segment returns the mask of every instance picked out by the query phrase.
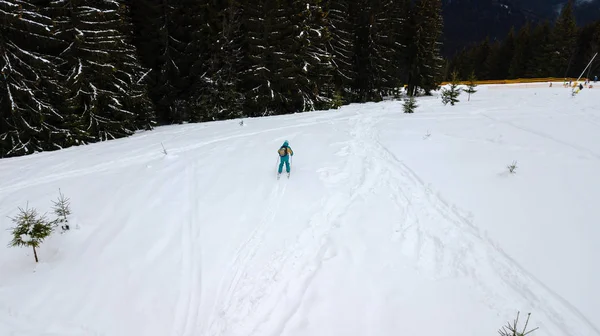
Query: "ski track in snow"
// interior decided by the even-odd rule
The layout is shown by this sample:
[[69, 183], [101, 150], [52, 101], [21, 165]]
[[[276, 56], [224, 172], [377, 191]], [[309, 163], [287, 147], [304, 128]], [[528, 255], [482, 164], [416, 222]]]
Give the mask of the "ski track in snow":
[[[414, 257], [419, 268], [434, 278], [455, 277], [468, 277], [487, 298], [487, 304], [491, 307], [514, 304], [506, 301], [506, 291], [512, 291], [533, 303], [533, 308], [554, 323], [554, 328], [565, 334], [584, 327], [584, 335], [600, 334], [598, 330], [574, 307], [547, 288], [510, 258], [493, 242], [481, 233], [470, 219], [432, 190], [416, 173], [403, 163], [378, 140], [373, 113], [369, 115], [358, 115], [348, 120], [353, 123], [352, 139], [346, 145], [348, 158], [344, 168], [335, 175], [326, 177], [336, 185], [343, 184], [351, 186], [347, 192], [328, 195], [319, 212], [315, 213], [295, 244], [273, 255], [271, 261], [255, 274], [247, 272], [252, 262], [252, 257], [260, 245], [267, 221], [263, 220], [238, 254], [231, 268], [235, 275], [226, 292], [224, 302], [206, 335], [239, 335], [243, 333], [229, 333], [230, 329], [252, 330], [251, 335], [282, 335], [286, 329], [287, 323], [297, 312], [312, 279], [321, 267], [328, 252], [334, 256], [336, 248], [328, 237], [340, 224], [340, 218], [358, 199], [365, 198], [379, 188], [390, 188], [402, 219], [391, 236], [405, 255]], [[269, 323], [271, 314], [276, 311], [284, 319], [273, 325]], [[279, 209], [271, 197], [268, 208]], [[278, 283], [277, 278], [286, 279], [284, 283]], [[260, 322], [250, 327], [251, 320]], [[495, 279], [487, 276], [494, 273]], [[258, 311], [264, 311], [257, 317]]]
[[[61, 180], [66, 178], [70, 178], [109, 171], [119, 170], [133, 165], [137, 165], [159, 159], [164, 155], [160, 152], [154, 151], [153, 152], [135, 155], [129, 155], [124, 158], [98, 164], [88, 168], [72, 170], [60, 173], [47, 175], [39, 178], [29, 179], [26, 181], [9, 184], [4, 186], [0, 185], [0, 194], [7, 194], [25, 188], [32, 187]], [[331, 118], [326, 120], [301, 123], [293, 125], [265, 129], [258, 131], [219, 137], [201, 143], [185, 146], [178, 147], [168, 151], [169, 154], [176, 155], [194, 151], [206, 146], [235, 139], [255, 136], [261, 134], [280, 130], [306, 127], [331, 122]], [[338, 120], [342, 120], [348, 117], [342, 117]]]
[[[360, 240], [360, 231], [345, 226], [345, 216], [353, 207], [379, 193], [386, 193], [396, 206], [394, 226], [381, 231], [379, 241], [393, 242], [390, 258], [396, 253], [405, 255], [423, 275], [433, 279], [458, 278], [468, 279], [477, 289], [488, 306], [497, 311], [525, 306], [529, 307], [546, 322], [537, 324], [545, 335], [599, 336], [600, 331], [575, 307], [525, 270], [477, 226], [469, 215], [449, 202], [381, 141], [378, 128], [393, 112], [357, 111], [340, 116], [316, 118], [312, 121], [248, 132], [241, 131], [190, 145], [169, 148], [169, 155], [175, 157], [174, 161], [162, 160], [162, 153], [140, 153], [87, 167], [16, 182], [5, 181], [0, 187], [0, 196], [7, 197], [11, 192], [73, 177], [128, 168], [131, 175], [136, 173], [135, 166], [140, 165], [139, 171], [159, 166], [172, 172], [173, 180], [141, 186], [140, 195], [169, 194], [179, 209], [173, 210], [168, 233], [155, 242], [145, 255], [144, 267], [152, 268], [153, 263], [168, 262], [163, 258], [173, 247], [178, 246], [178, 281], [171, 331], [178, 336], [248, 335], [273, 336], [291, 333], [291, 321], [301, 314], [303, 305], [311, 306], [306, 295], [319, 271], [328, 266], [325, 262], [338, 256], [338, 251], [353, 249], [333, 237], [342, 230]], [[267, 197], [260, 218], [240, 243], [228, 263], [223, 264], [217, 288], [204, 288], [202, 260], [200, 203], [211, 198], [205, 187], [216, 188], [217, 183], [203, 185], [198, 177], [201, 173], [200, 155], [214, 154], [209, 145], [286, 129], [290, 130], [327, 124], [337, 131], [344, 130], [349, 138], [333, 145], [343, 148], [336, 156], [341, 162], [322, 167], [318, 172], [320, 180], [326, 187], [317, 207], [299, 227], [290, 228], [291, 242], [276, 250], [268, 250], [270, 232], [276, 229], [290, 183], [294, 183], [294, 171], [290, 179], [275, 180]], [[86, 239], [81, 257], [110, 261], [115, 252], [104, 248], [125, 235], [126, 230], [144, 230], [143, 224], [132, 220], [137, 215], [133, 212], [121, 212], [118, 220], [124, 224], [96, 228]], [[543, 138], [596, 159], [600, 158], [593, 150], [569, 143], [541, 132], [477, 112], [469, 115], [455, 114], [420, 116], [405, 120], [451, 120], [485, 118]], [[97, 334], [85, 327], [61, 326], [61, 334]], [[37, 298], [29, 301], [29, 307], [39, 307], [52, 288], [43, 288]], [[106, 205], [105, 209], [118, 209], [122, 199], [115, 197]], [[125, 184], [117, 186], [113, 194], [125, 194], [132, 187]], [[109, 221], [112, 214], [107, 211], [99, 215], [99, 222]], [[214, 291], [214, 302], [204, 302], [207, 291]], [[190, 159], [178, 161], [177, 155], [190, 153]], [[158, 197], [148, 207], [162, 206]], [[171, 132], [176, 137], [184, 136], [185, 131]], [[94, 310], [82, 301], [83, 311]], [[339, 127], [340, 123], [350, 123], [350, 128]], [[58, 278], [60, 272], [56, 271], [50, 278]], [[210, 163], [216, 154], [204, 159]], [[18, 316], [13, 311], [9, 310], [8, 316]], [[353, 263], [352, 257], [344, 262]], [[422, 103], [437, 103], [433, 100]]]
[[[583, 328], [585, 335], [600, 335], [599, 331], [575, 308], [544, 285], [521, 267], [488, 238], [480, 233], [472, 220], [433, 191], [416, 173], [403, 163], [379, 141], [376, 129], [376, 116], [358, 114], [346, 120], [352, 123], [351, 140], [345, 143], [347, 161], [342, 170], [333, 175], [329, 174], [324, 178], [335, 185], [347, 184], [345, 192], [333, 192], [323, 198], [321, 209], [312, 216], [308, 224], [300, 233], [295, 243], [273, 254], [268, 263], [263, 265], [253, 264], [253, 258], [258, 251], [280, 205], [287, 183], [284, 178], [274, 186], [261, 221], [237, 252], [219, 289], [217, 303], [211, 316], [207, 331], [201, 335], [243, 335], [245, 330], [250, 330], [249, 335], [280, 335], [285, 333], [288, 322], [296, 314], [313, 279], [326, 259], [335, 257], [337, 248], [329, 237], [335, 229], [340, 227], [340, 219], [356, 200], [367, 197], [377, 189], [390, 188], [401, 218], [391, 236], [405, 255], [413, 257], [420, 269], [433, 278], [456, 277], [468, 277], [487, 299], [489, 307], [511, 306], [515, 303], [506, 301], [508, 290], [530, 302], [538, 314], [544, 314], [553, 324], [554, 329], [564, 334]], [[275, 323], [270, 322], [274, 311], [282, 318]], [[542, 325], [551, 336], [550, 326]]]
[[199, 221], [198, 208], [196, 205], [199, 195], [197, 181], [197, 162], [194, 162], [186, 168], [186, 177], [187, 201], [182, 213], [190, 215], [186, 218], [182, 219], [181, 242], [181, 255], [182, 267], [181, 282], [179, 286], [181, 291], [178, 300], [177, 309], [182, 309], [174, 315], [182, 320], [176, 322], [176, 334], [186, 336], [195, 334], [195, 323], [198, 317], [201, 297], [199, 292], [201, 288], [200, 277], [199, 262], [200, 258], [199, 253], [200, 249], [194, 243], [198, 239], [197, 232], [197, 228]]
[[[260, 222], [255, 228], [248, 238], [238, 249], [234, 258], [228, 268], [230, 272], [226, 274], [230, 276], [221, 280], [221, 284], [218, 292], [220, 306], [217, 311], [212, 311], [218, 316], [211, 316], [208, 335], [222, 335], [243, 316], [251, 313], [255, 308], [260, 298], [251, 298], [251, 302], [244, 301], [251, 295], [255, 295], [258, 293], [248, 289], [249, 283], [253, 279], [249, 279], [249, 270], [252, 265], [252, 261], [263, 241], [265, 233], [268, 231], [269, 226], [273, 224], [274, 217], [278, 210], [284, 194], [287, 184], [282, 185], [279, 182], [285, 183], [282, 179], [273, 187], [266, 206], [264, 213]], [[228, 317], [232, 314], [231, 321]]]
[[[339, 219], [347, 210], [354, 200], [370, 189], [377, 179], [362, 169], [362, 157], [358, 162], [348, 162], [339, 174], [342, 178], [351, 177], [356, 180], [350, 194], [337, 193], [323, 197], [320, 211], [312, 215], [307, 225], [298, 235], [295, 243], [273, 254], [266, 265], [252, 265], [252, 258], [260, 246], [262, 236], [273, 219], [273, 213], [278, 211], [287, 183], [285, 178], [277, 182], [262, 221], [237, 254], [232, 266], [233, 280], [228, 281], [226, 293], [218, 296], [224, 298], [211, 319], [210, 330], [202, 335], [216, 335], [245, 334], [240, 330], [252, 330], [251, 335], [282, 335], [287, 323], [297, 311], [312, 280], [320, 268], [326, 255], [330, 258], [335, 255], [335, 248], [328, 237], [332, 230], [339, 226]], [[274, 325], [269, 324], [274, 311], [283, 318]], [[355, 150], [360, 150], [361, 143], [352, 140], [350, 146]], [[249, 272], [250, 266], [254, 268], [255, 273]], [[283, 192], [277, 193], [278, 188], [283, 188]]]
[[[393, 197], [406, 214], [406, 218], [397, 230], [395, 239], [401, 244], [404, 252], [410, 255], [415, 255], [420, 267], [430, 272], [433, 277], [445, 277], [468, 276], [489, 299], [488, 304], [492, 307], [495, 303], [505, 301], [506, 296], [496, 288], [509, 288], [532, 303], [535, 310], [544, 314], [565, 335], [584, 327], [584, 335], [600, 335], [600, 331], [573, 306], [548, 288], [507, 255], [497, 244], [481, 234], [473, 222], [438, 194], [434, 194], [422, 179], [391, 152], [378, 140], [370, 117], [356, 123], [361, 129], [362, 136], [370, 138], [362, 143], [368, 144], [370, 153], [382, 153], [382, 156], [372, 155], [382, 161], [381, 167], [391, 167], [387, 173], [387, 184], [395, 193]], [[489, 284], [492, 278], [480, 279], [478, 274], [494, 273], [498, 283], [501, 279], [504, 283]], [[448, 242], [454, 243], [448, 246]]]
[[532, 134], [551, 141], [555, 142], [559, 144], [575, 150], [588, 155], [597, 160], [600, 160], [600, 154], [593, 151], [588, 148], [583, 147], [560, 140], [555, 137], [539, 131], [534, 130], [521, 126], [515, 124], [515, 123], [505, 120], [498, 119], [482, 113], [482, 115], [489, 119], [499, 123], [503, 123], [521, 131]]

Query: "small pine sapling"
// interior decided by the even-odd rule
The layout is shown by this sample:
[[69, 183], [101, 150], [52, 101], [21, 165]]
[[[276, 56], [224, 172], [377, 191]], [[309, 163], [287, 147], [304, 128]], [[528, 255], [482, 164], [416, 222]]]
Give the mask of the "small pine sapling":
[[68, 217], [71, 213], [69, 199], [65, 197], [59, 189], [59, 195], [58, 201], [53, 201], [54, 205], [53, 209], [54, 213], [57, 217], [55, 221], [56, 225], [60, 225], [61, 229], [64, 231], [70, 230], [70, 226], [69, 224]]
[[522, 331], [518, 331], [517, 328], [518, 321], [520, 312], [518, 312], [516, 318], [513, 322], [513, 324], [507, 323], [507, 325], [502, 327], [498, 332], [501, 336], [524, 336], [529, 334], [538, 329], [540, 328], [538, 327], [537, 327], [531, 330], [527, 331], [527, 327], [531, 313], [528, 313], [528, 316]]
[[450, 87], [449, 89], [445, 89], [445, 87], [442, 91], [442, 101], [445, 106], [449, 103], [454, 107], [455, 103], [459, 102], [458, 96], [460, 95], [462, 89], [458, 87], [460, 83], [458, 79], [458, 75], [456, 71], [455, 70], [452, 74], [452, 80], [450, 83]]
[[403, 108], [404, 112], [405, 113], [414, 113], [414, 111], [418, 106], [414, 97], [412, 96], [409, 97], [404, 100]]
[[514, 174], [517, 167], [517, 161], [513, 161], [513, 163], [512, 164], [507, 166], [507, 169], [508, 167], [510, 173], [513, 174]]
[[36, 210], [27, 208], [25, 210], [19, 208], [20, 213], [15, 218], [11, 218], [16, 225], [12, 230], [13, 238], [9, 245], [11, 247], [20, 247], [25, 246], [33, 248], [34, 255], [36, 264], [38, 261], [37, 250], [36, 250], [45, 239], [50, 236], [53, 231], [53, 222], [49, 222], [44, 216], [39, 216]]
[[341, 108], [344, 104], [344, 99], [342, 94], [340, 91], [336, 91], [333, 95], [333, 97], [330, 106], [331, 109], [337, 109]]
[[477, 87], [476, 83], [475, 83], [477, 79], [473, 71], [470, 75], [468, 79], [467, 90], [466, 88], [465, 92], [468, 93], [468, 101], [470, 101], [470, 95], [475, 93], [478, 91], [474, 89]]

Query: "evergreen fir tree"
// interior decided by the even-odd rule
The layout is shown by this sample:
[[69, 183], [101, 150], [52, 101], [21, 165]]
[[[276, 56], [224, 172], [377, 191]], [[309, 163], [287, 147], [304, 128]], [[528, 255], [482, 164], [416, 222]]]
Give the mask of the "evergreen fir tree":
[[55, 35], [69, 44], [59, 55], [66, 60], [61, 67], [66, 76], [66, 82], [69, 88], [67, 102], [69, 115], [79, 115], [80, 120], [73, 120], [71, 125], [76, 131], [77, 140], [82, 143], [114, 139], [133, 134], [138, 129], [150, 129], [154, 121], [153, 106], [147, 95], [147, 87], [141, 82], [147, 70], [140, 66], [135, 49], [129, 42], [128, 37], [132, 35], [128, 21], [127, 6], [108, 0], [101, 0], [94, 2], [94, 7], [90, 7], [81, 0], [57, 0], [53, 4], [55, 27]]
[[485, 37], [487, 38], [482, 41], [482, 43], [477, 46], [473, 52], [472, 62], [474, 71], [478, 78], [483, 79], [490, 79], [490, 75], [487, 66], [487, 60], [492, 52], [492, 48], [489, 37]]
[[373, 31], [378, 27], [373, 25], [375, 21], [375, 1], [363, 0], [356, 0], [351, 2], [350, 11], [353, 15], [353, 22], [355, 34], [355, 55], [354, 70], [356, 74], [355, 80], [352, 86], [354, 98], [354, 102], [364, 102], [373, 100], [377, 100], [377, 94], [375, 91], [375, 79], [377, 75], [373, 65], [372, 54], [374, 52]]
[[488, 56], [484, 63], [485, 67], [484, 75], [486, 75], [486, 79], [499, 80], [506, 78], [502, 73], [502, 65], [507, 61], [503, 58], [502, 47], [502, 41], [497, 41], [490, 45]]
[[36, 6], [26, 1], [12, 0], [0, 2], [0, 37], [0, 157], [6, 157], [30, 154], [37, 151], [52, 150], [63, 148], [68, 142], [69, 130], [62, 127], [65, 119], [58, 107], [60, 97], [64, 89], [57, 66], [62, 60], [52, 55], [61, 42], [51, 36], [51, 18]]
[[412, 13], [411, 0], [395, 0], [387, 8], [392, 18], [391, 25], [393, 43], [392, 47], [394, 53], [392, 57], [395, 71], [392, 84], [394, 88], [401, 87], [408, 82], [409, 74], [410, 70], [409, 63], [410, 58], [409, 47], [412, 42], [411, 25], [412, 24], [411, 17]]
[[[579, 76], [588, 64], [596, 52], [598, 52], [598, 40], [594, 37], [600, 26], [600, 20], [598, 22], [581, 27], [578, 31], [577, 38], [576, 37], [577, 42], [575, 48], [576, 52], [572, 59], [571, 70], [567, 76]], [[584, 73], [585, 78], [588, 76], [593, 65]]]
[[218, 103], [218, 97], [206, 94], [217, 89], [219, 84], [214, 81], [215, 72], [219, 70], [219, 64], [214, 64], [214, 60], [218, 60], [216, 53], [221, 56], [225, 56], [224, 51], [220, 49], [222, 38], [220, 29], [223, 9], [227, 6], [226, 1], [192, 0], [176, 0], [173, 4], [175, 11], [171, 19], [173, 25], [170, 29], [171, 38], [177, 42], [178, 55], [175, 61], [177, 65], [177, 83], [180, 94], [175, 103], [172, 112], [175, 120], [196, 122], [219, 119], [219, 114], [215, 115], [215, 105], [211, 106], [213, 97], [217, 99], [216, 106], [218, 111], [222, 111]]
[[530, 48], [530, 27], [529, 22], [520, 29], [515, 41], [515, 50], [509, 66], [508, 78], [513, 79], [517, 78], [524, 77], [526, 72], [528, 60], [532, 58], [532, 52]]
[[36, 263], [39, 262], [37, 250], [43, 241], [51, 235], [53, 231], [53, 227], [52, 223], [46, 220], [45, 216], [39, 216], [36, 210], [27, 208], [23, 210], [24, 209], [19, 208], [20, 213], [11, 220], [16, 224], [12, 229], [13, 238], [10, 243], [10, 247], [20, 247], [22, 246], [31, 247], [33, 250]]
[[331, 91], [328, 86], [333, 68], [327, 46], [329, 35], [322, 6], [319, 1], [312, 0], [308, 2], [300, 1], [255, 0], [246, 2], [244, 6], [245, 16], [243, 23], [245, 34], [243, 41], [245, 52], [243, 63], [246, 68], [243, 74], [243, 86], [246, 90], [245, 97], [247, 115], [263, 115], [289, 113], [327, 107], [331, 102], [331, 98], [324, 97]]
[[295, 1], [299, 15], [297, 16], [299, 19], [295, 26], [299, 27], [299, 31], [293, 32], [297, 39], [298, 50], [295, 52], [296, 58], [295, 62], [296, 66], [301, 65], [298, 70], [297, 80], [302, 94], [302, 105], [299, 111], [306, 111], [320, 109], [327, 109], [333, 106], [332, 101], [334, 92], [333, 79], [333, 72], [335, 69], [332, 62], [332, 56], [327, 47], [328, 47], [331, 37], [326, 16], [326, 10], [322, 5], [322, 0], [312, 0]]
[[452, 75], [452, 80], [449, 85], [449, 89], [442, 89], [442, 101], [445, 106], [449, 103], [453, 106], [459, 101], [458, 97], [462, 90], [458, 87], [459, 85], [458, 73], [455, 71]]
[[[354, 27], [352, 23], [352, 17], [350, 14], [350, 5], [348, 0], [327, 0], [324, 5], [326, 13], [328, 14], [328, 30], [331, 36], [327, 44], [328, 51], [331, 56], [331, 62], [333, 66], [332, 81], [333, 88], [334, 106], [338, 106], [344, 103], [348, 103], [352, 101], [351, 86], [356, 77], [356, 72], [354, 66], [355, 45], [354, 36]], [[338, 99], [336, 103], [334, 99]]]
[[57, 218], [54, 222], [58, 225], [65, 231], [70, 229], [69, 221], [67, 217], [71, 215], [70, 200], [63, 195], [59, 189], [59, 197], [57, 201], [53, 201], [54, 206], [53, 211]]
[[476, 93], [477, 91], [475, 88], [477, 87], [476, 83], [477, 79], [475, 75], [474, 71], [469, 75], [468, 79], [467, 88], [464, 92], [468, 93], [468, 101], [470, 101], [470, 95]]
[[416, 103], [416, 98], [415, 100], [414, 96], [410, 96], [406, 98], [405, 98], [403, 106], [404, 113], [414, 113], [415, 109], [419, 106]]
[[[530, 46], [532, 51], [531, 57], [527, 63], [526, 77], [534, 78], [535, 77], [547, 77], [552, 75], [551, 65], [552, 63], [552, 59], [549, 55], [554, 51], [550, 40], [551, 28], [550, 24], [546, 21], [545, 22], [538, 24], [531, 35], [531, 42]], [[556, 74], [554, 75], [562, 76], [562, 74]]]
[[198, 23], [190, 24], [189, 15], [198, 12], [197, 8], [182, 8], [185, 4], [180, 0], [165, 1], [161, 0], [127, 0], [131, 10], [131, 15], [134, 26], [134, 41], [140, 53], [140, 61], [145, 68], [149, 68], [148, 81], [150, 85], [149, 95], [157, 109], [157, 120], [162, 123], [180, 123], [189, 119], [189, 98], [184, 91], [190, 89], [191, 66], [200, 55], [197, 53], [193, 56], [186, 52], [190, 38], [189, 29], [201, 27]]
[[248, 0], [243, 3], [244, 14], [242, 25], [244, 33], [242, 43], [244, 71], [242, 73], [242, 85], [244, 89], [244, 114], [253, 117], [283, 113], [282, 104], [288, 101], [284, 94], [287, 90], [282, 92], [281, 78], [275, 69], [283, 54], [278, 48], [278, 42], [283, 40], [281, 33], [277, 26], [281, 22], [285, 22], [285, 13], [280, 12], [276, 0]]
[[500, 53], [501, 60], [498, 64], [498, 72], [496, 77], [499, 79], [505, 79], [509, 77], [510, 63], [514, 56], [516, 47], [516, 40], [514, 27], [512, 27], [507, 35], [502, 42], [501, 45], [499, 55]]
[[451, 72], [455, 71], [462, 77], [466, 77], [470, 72], [474, 72], [474, 68], [472, 59], [475, 47], [468, 49], [469, 48], [464, 48], [460, 51], [452, 58], [450, 59], [444, 76], [444, 80], [448, 81], [451, 77]]
[[573, 11], [573, 0], [568, 0], [562, 10], [560, 15], [555, 24], [551, 34], [550, 43], [552, 53], [547, 54], [551, 60], [551, 75], [556, 76], [567, 76], [570, 68], [572, 59], [576, 52], [575, 48], [576, 46], [577, 28]]
[[427, 95], [432, 90], [437, 88], [441, 79], [441, 69], [443, 61], [440, 55], [440, 39], [443, 27], [443, 22], [441, 14], [441, 0], [417, 0], [412, 17], [412, 33], [411, 46], [408, 60], [409, 74], [408, 87], [409, 95], [415, 95], [417, 87], [422, 88]]
[[[206, 15], [206, 26], [211, 28], [203, 33], [197, 33], [195, 37], [210, 42], [205, 52], [210, 58], [198, 58], [196, 65], [205, 69], [200, 77], [200, 81], [196, 87], [196, 93], [191, 93], [195, 111], [192, 121], [204, 121], [237, 118], [243, 116], [243, 103], [244, 95], [239, 91], [241, 83], [239, 73], [241, 66], [242, 55], [240, 51], [242, 7], [237, 1], [227, 0], [219, 3], [222, 7], [215, 8]], [[198, 43], [195, 38], [192, 43]]]

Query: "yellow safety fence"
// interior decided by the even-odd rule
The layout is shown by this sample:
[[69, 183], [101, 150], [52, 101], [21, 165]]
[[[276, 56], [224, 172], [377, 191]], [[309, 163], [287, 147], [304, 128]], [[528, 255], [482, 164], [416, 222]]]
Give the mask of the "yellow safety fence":
[[[511, 84], [530, 83], [553, 82], [559, 82], [570, 81], [575, 82], [578, 78], [563, 78], [549, 77], [547, 78], [522, 78], [516, 79], [494, 80], [480, 80], [474, 82], [478, 85], [493, 84]], [[460, 81], [460, 85], [461, 84], [465, 85], [469, 83], [468, 81]], [[580, 82], [585, 82], [587, 78], [580, 78]], [[451, 83], [449, 82], [442, 82], [441, 86]]]

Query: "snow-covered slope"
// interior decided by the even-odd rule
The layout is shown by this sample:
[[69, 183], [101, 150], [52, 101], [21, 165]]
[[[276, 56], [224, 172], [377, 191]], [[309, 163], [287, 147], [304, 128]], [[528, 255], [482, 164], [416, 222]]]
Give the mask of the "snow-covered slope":
[[[492, 335], [519, 311], [532, 314], [530, 325], [541, 335], [600, 336], [600, 263], [600, 177], [600, 90], [586, 88], [574, 99], [567, 88], [542, 84], [526, 86], [482, 86], [468, 103], [464, 93], [458, 106], [443, 106], [437, 97], [421, 98], [416, 114], [403, 114], [400, 101], [347, 106], [339, 110], [246, 120], [244, 127], [233, 121], [165, 127], [121, 140], [0, 161], [0, 244], [6, 246], [10, 239], [10, 217], [27, 205], [48, 212], [60, 189], [71, 201], [73, 231], [52, 236], [39, 250], [40, 263], [36, 265], [29, 249], [0, 248], [0, 335], [221, 335]], [[287, 138], [294, 150], [291, 179], [275, 180], [277, 148]], [[517, 160], [516, 174], [509, 174], [506, 166]], [[169, 154], [163, 155], [161, 141]]]

